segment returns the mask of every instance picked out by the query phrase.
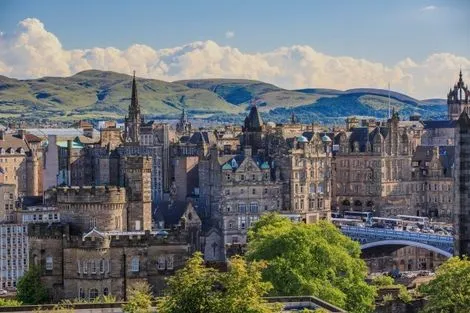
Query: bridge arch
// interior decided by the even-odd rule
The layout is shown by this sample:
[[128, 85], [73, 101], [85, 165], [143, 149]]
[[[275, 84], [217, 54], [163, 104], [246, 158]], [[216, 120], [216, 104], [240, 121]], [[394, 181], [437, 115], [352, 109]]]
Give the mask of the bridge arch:
[[453, 254], [449, 252], [431, 245], [426, 244], [419, 242], [412, 241], [406, 240], [380, 240], [382, 241], [378, 241], [362, 244], [360, 249], [364, 250], [370, 248], [381, 246], [391, 245], [410, 246], [426, 249], [437, 253], [449, 258], [453, 256]]

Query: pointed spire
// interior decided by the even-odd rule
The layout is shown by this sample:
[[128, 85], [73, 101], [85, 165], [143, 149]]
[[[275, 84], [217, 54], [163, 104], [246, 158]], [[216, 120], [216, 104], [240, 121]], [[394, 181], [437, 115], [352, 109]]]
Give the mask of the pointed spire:
[[139, 112], [140, 114], [140, 108], [138, 102], [137, 90], [136, 83], [135, 70], [133, 73], [132, 89], [131, 102], [130, 112], [132, 110], [135, 112]]

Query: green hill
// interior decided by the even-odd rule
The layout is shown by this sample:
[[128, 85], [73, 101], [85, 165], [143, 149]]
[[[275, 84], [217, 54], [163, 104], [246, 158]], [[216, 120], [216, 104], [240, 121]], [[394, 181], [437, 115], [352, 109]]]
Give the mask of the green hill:
[[[2, 117], [8, 116], [48, 118], [60, 119], [103, 118], [121, 118], [126, 114], [130, 102], [131, 88], [131, 79], [129, 75], [92, 70], [79, 73], [73, 76], [63, 78], [49, 77], [33, 80], [15, 80], [0, 75], [0, 113]], [[241, 109], [227, 102], [216, 94], [203, 89], [193, 89], [182, 85], [151, 79], [143, 79], [137, 78], [139, 100], [142, 105], [144, 115], [176, 115], [185, 107], [192, 115], [204, 115], [222, 112], [227, 113], [239, 113]]]
[[[315, 120], [327, 123], [335, 123], [350, 115], [384, 117], [388, 115], [388, 90], [365, 88], [342, 91], [331, 89], [314, 89], [286, 90], [271, 84], [258, 81], [238, 79], [206, 79], [169, 82], [151, 79], [137, 79], [139, 101], [146, 117], [176, 118], [184, 107], [192, 118], [197, 118], [220, 122], [242, 122], [251, 101], [255, 99], [264, 118], [278, 122], [286, 122], [293, 111], [303, 122], [309, 123]], [[124, 118], [130, 102], [132, 76], [107, 71], [88, 70], [69, 77], [47, 77], [29, 80], [19, 80], [0, 76], [0, 119], [43, 119], [65, 121], [84, 119], [115, 119]], [[426, 119], [444, 117], [446, 113], [445, 101], [441, 99], [432, 99], [420, 101], [399, 93], [390, 92], [391, 105], [405, 118], [411, 113], [418, 112]]]

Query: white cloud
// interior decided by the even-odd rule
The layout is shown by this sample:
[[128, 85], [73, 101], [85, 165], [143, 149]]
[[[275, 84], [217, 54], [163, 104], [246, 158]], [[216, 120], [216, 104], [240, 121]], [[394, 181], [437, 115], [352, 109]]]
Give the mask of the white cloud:
[[[122, 51], [112, 47], [70, 50], [64, 49], [56, 36], [45, 29], [43, 24], [37, 19], [25, 19], [19, 23], [17, 31], [11, 34], [0, 34], [0, 74], [17, 78], [35, 78], [45, 76], [68, 76], [87, 69], [111, 70], [131, 74], [134, 69], [139, 76], [170, 81], [182, 79], [205, 78], [245, 78], [265, 81], [286, 88], [304, 88], [308, 87], [346, 89], [362, 87], [386, 88], [389, 81], [393, 90], [399, 91], [418, 98], [445, 97], [449, 87], [454, 84], [460, 67], [464, 69], [470, 68], [470, 59], [448, 53], [438, 53], [429, 55], [424, 61], [418, 61], [407, 58], [392, 66], [388, 66], [381, 63], [344, 56], [333, 56], [322, 53], [309, 46], [301, 45], [282, 47], [263, 53], [246, 53], [230, 46], [221, 46], [214, 41], [194, 42], [182, 46], [157, 50], [145, 45], [135, 44]], [[463, 75], [470, 76], [470, 72]]]
[[235, 32], [231, 31], [227, 31], [225, 34], [225, 37], [228, 39], [233, 38], [235, 36]]
[[433, 5], [428, 5], [430, 6], [426, 6], [421, 9], [421, 11], [432, 11], [437, 9], [437, 7]]

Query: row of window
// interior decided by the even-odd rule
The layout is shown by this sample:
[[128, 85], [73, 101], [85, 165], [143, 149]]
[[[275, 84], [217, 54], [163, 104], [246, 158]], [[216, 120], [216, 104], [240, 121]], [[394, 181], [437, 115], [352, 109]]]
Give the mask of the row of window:
[[[159, 256], [157, 260], [157, 269], [160, 270], [173, 270], [174, 268], [174, 256], [172, 255], [168, 255], [166, 256]], [[135, 273], [141, 272], [140, 271], [140, 258], [138, 257], [133, 257], [131, 260], [131, 271]]]
[[246, 181], [251, 180], [248, 178], [251, 178], [252, 181], [264, 180], [268, 180], [269, 178], [269, 174], [270, 173], [266, 172], [260, 177], [258, 175], [254, 174], [250, 175], [240, 174], [239, 176], [235, 175], [230, 174], [232, 173], [227, 173], [226, 176], [225, 175], [227, 181], [231, 181], [233, 177], [234, 178], [237, 179], [241, 181]]
[[[251, 194], [254, 195], [256, 195], [258, 192], [256, 188], [252, 188], [251, 190]], [[225, 195], [230, 195], [231, 193], [231, 189], [227, 188], [225, 190]], [[245, 193], [245, 189], [244, 188], [240, 188], [240, 194], [244, 194]], [[263, 194], [268, 194], [268, 188], [264, 188], [263, 190]], [[278, 190], [277, 188], [276, 191], [279, 195], [280, 191], [279, 188]]]

